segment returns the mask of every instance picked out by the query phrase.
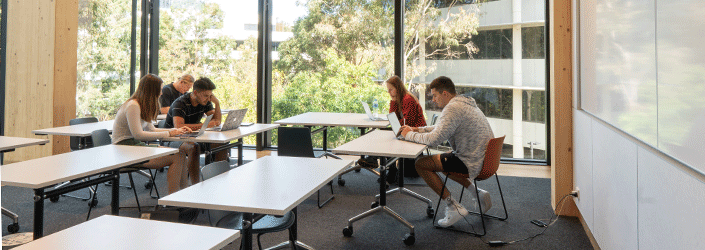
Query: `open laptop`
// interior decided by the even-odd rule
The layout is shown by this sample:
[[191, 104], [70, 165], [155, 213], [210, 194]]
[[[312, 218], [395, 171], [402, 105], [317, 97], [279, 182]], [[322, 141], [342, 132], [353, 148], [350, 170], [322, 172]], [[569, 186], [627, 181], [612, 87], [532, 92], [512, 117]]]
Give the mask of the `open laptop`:
[[387, 117], [390, 123], [392, 130], [393, 133], [395, 133], [395, 137], [398, 139], [404, 139], [401, 135], [401, 125], [397, 117], [395, 112], [394, 112], [387, 114]]
[[366, 113], [370, 119], [370, 120], [375, 121], [386, 121], [387, 119], [388, 118], [382, 117], [374, 117], [371, 112], [369, 105], [366, 102], [362, 101], [361, 102], [364, 108]]
[[214, 115], [210, 115], [208, 116], [207, 116], [203, 124], [203, 125], [198, 132], [195, 132], [183, 134], [178, 136], [178, 137], [183, 138], [193, 137], [197, 137], [201, 135], [206, 131], [207, 127], [213, 116]]
[[225, 122], [220, 125], [222, 126], [215, 127], [211, 129], [214, 131], [226, 131], [236, 129], [240, 126], [248, 110], [246, 107], [245, 109], [233, 110], [228, 111], [228, 113]]

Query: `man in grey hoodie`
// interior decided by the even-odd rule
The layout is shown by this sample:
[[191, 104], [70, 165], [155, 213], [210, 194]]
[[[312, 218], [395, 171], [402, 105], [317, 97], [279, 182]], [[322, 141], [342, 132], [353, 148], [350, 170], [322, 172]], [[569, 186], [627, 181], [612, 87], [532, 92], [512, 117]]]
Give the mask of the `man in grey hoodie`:
[[[403, 137], [407, 140], [432, 146], [436, 146], [448, 140], [453, 150], [452, 152], [424, 157], [417, 160], [415, 165], [418, 173], [435, 192], [440, 195], [443, 183], [437, 172], [469, 173], [470, 179], [458, 178], [453, 179], [472, 191], [473, 196], [475, 196], [474, 186], [471, 181], [480, 173], [487, 144], [494, 136], [487, 119], [477, 106], [473, 98], [457, 95], [454, 83], [448, 77], [442, 76], [433, 80], [429, 87], [433, 96], [433, 100], [439, 107], [443, 108], [440, 118], [436, 125], [416, 128], [407, 126], [401, 128]], [[439, 220], [438, 224], [443, 227], [451, 226], [469, 212], [451, 196], [447, 188], [443, 193], [442, 199], [446, 200], [445, 218]], [[479, 195], [484, 213], [491, 208], [491, 199], [489, 193], [484, 190], [480, 190]]]

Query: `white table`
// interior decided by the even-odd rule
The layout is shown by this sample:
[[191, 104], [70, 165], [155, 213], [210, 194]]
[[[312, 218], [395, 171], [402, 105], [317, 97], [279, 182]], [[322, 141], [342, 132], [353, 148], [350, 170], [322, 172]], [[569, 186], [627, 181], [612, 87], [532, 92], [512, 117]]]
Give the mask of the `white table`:
[[[274, 129], [280, 126], [279, 124], [260, 124], [258, 123], [247, 126], [241, 126], [237, 129], [225, 131], [206, 131], [201, 136], [195, 137], [179, 138], [181, 137], [169, 137], [160, 140], [165, 141], [177, 141], [199, 143], [204, 143], [208, 145], [211, 143], [227, 144], [211, 149], [207, 145], [206, 155], [206, 165], [211, 161], [210, 157], [216, 152], [223, 150], [232, 148], [238, 146], [238, 165], [242, 165], [243, 157], [243, 138], [252, 135], [260, 133]], [[235, 143], [231, 143], [236, 140], [238, 141]]]
[[[14, 137], [0, 136], [0, 165], [2, 165], [4, 159], [3, 154], [7, 152], [11, 152], [18, 148], [36, 145], [43, 145], [49, 142], [49, 140], [44, 139], [22, 138], [18, 137]], [[19, 231], [18, 215], [4, 208], [1, 208], [3, 215], [7, 216], [13, 220], [13, 224], [8, 225], [8, 230], [11, 234]]]
[[72, 136], [83, 137], [90, 136], [92, 131], [101, 129], [105, 129], [112, 133], [113, 128], [114, 120], [105, 121], [90, 123], [85, 123], [81, 124], [50, 128], [35, 130], [31, 132], [37, 135], [57, 135]]
[[[158, 204], [165, 205], [231, 211], [244, 213], [243, 218], [250, 226], [254, 214], [284, 215], [293, 209], [304, 200], [325, 185], [353, 162], [333, 159], [309, 158], [266, 156], [234, 169], [159, 199]], [[252, 249], [251, 228], [245, 227], [243, 231], [243, 240], [247, 249]], [[293, 236], [290, 235], [290, 242], [294, 242], [301, 247], [308, 247], [296, 240], [296, 225], [295, 223]]]
[[[285, 125], [296, 125], [310, 127], [315, 126], [319, 126], [323, 127], [313, 131], [310, 133], [315, 134], [319, 132], [323, 132], [323, 151], [327, 153], [327, 131], [328, 127], [356, 127], [361, 130], [361, 135], [365, 135], [367, 128], [375, 129], [389, 127], [389, 121], [374, 121], [370, 120], [367, 114], [349, 113], [338, 113], [316, 112], [309, 112], [302, 114], [276, 121], [273, 123]], [[338, 180], [338, 184], [343, 187], [346, 182], [342, 179], [342, 175], [352, 171], [358, 171], [363, 167], [359, 166], [353, 166], [339, 175]], [[371, 169], [366, 169], [378, 175], [379, 173]]]
[[50, 249], [63, 250], [86, 249], [116, 250], [121, 249], [162, 249], [166, 250], [179, 249], [197, 250], [220, 249], [239, 237], [240, 231], [210, 227], [142, 219], [105, 215], [52, 234], [24, 245], [14, 248], [18, 250], [41, 250]]
[[[34, 239], [43, 237], [43, 229], [44, 199], [60, 195], [65, 193], [84, 188], [108, 181], [119, 183], [119, 168], [126, 167], [142, 163], [152, 159], [177, 153], [178, 149], [111, 145], [92, 148], [25, 161], [2, 166], [2, 185], [34, 189]], [[112, 214], [119, 214], [118, 185], [112, 185]], [[105, 176], [86, 181], [79, 181], [87, 177], [104, 173], [110, 173]], [[53, 185], [72, 180], [71, 184], [45, 191]]]
[[[394, 158], [388, 161], [384, 168], [389, 168], [396, 161], [400, 158], [415, 158], [419, 156], [426, 147], [426, 145], [395, 139], [395, 132], [389, 131], [378, 130], [369, 133], [332, 150], [335, 154], [367, 155]], [[343, 231], [345, 236], [351, 236], [353, 232], [353, 224], [354, 222], [380, 212], [386, 213], [399, 221], [410, 229], [410, 233], [404, 239], [404, 244], [411, 245], [415, 241], [414, 226], [408, 222], [395, 212], [386, 206], [386, 194], [397, 192], [408, 195], [424, 202], [428, 205], [426, 212], [428, 217], [432, 217], [434, 213], [432, 201], [416, 193], [404, 188], [403, 179], [403, 166], [400, 166], [399, 173], [402, 178], [398, 178], [398, 183], [399, 187], [385, 192], [385, 185], [386, 175], [384, 169], [381, 171], [380, 194], [376, 196], [377, 202], [373, 203], [373, 208], [365, 212], [350, 219], [347, 226]]]

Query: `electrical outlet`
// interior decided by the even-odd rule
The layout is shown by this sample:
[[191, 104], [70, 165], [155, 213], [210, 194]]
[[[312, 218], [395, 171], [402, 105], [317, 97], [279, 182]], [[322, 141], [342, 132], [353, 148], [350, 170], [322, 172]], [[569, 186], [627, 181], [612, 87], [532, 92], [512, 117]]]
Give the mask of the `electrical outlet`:
[[571, 192], [571, 196], [572, 195], [577, 199], [579, 200], [580, 197], [579, 192], [579, 187], [576, 186], [574, 190], [574, 191]]

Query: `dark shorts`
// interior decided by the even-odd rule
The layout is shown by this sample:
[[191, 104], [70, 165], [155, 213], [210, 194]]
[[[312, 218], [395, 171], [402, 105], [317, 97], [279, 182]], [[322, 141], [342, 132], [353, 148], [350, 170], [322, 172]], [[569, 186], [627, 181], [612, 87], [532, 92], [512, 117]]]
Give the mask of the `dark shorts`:
[[466, 166], [454, 153], [450, 152], [451, 153], [444, 153], [440, 155], [441, 165], [442, 163], [443, 172], [452, 172], [457, 173], [468, 174], [468, 170]]

